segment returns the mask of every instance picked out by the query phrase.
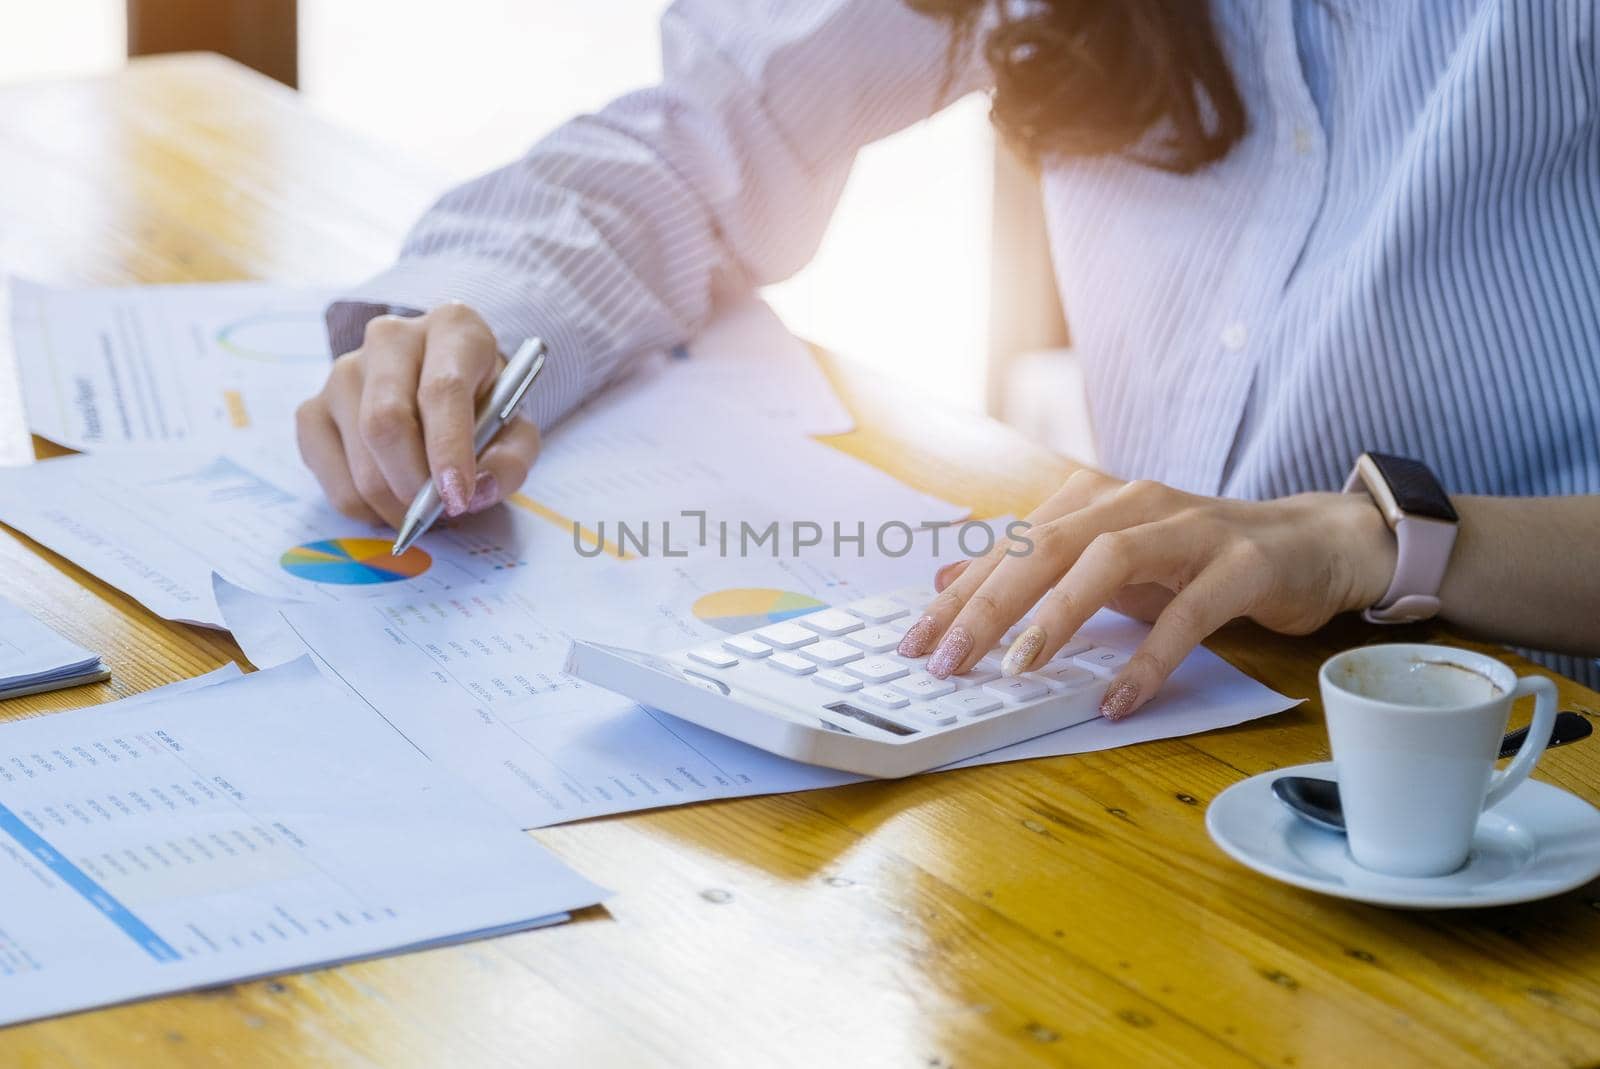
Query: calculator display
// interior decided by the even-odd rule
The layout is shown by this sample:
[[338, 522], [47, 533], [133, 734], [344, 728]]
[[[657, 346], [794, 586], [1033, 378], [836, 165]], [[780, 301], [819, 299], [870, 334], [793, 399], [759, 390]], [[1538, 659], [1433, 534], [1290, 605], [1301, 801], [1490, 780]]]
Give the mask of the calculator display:
[[907, 736], [915, 733], [913, 729], [878, 716], [868, 711], [845, 702], [840, 701], [825, 705], [824, 708], [898, 736]]

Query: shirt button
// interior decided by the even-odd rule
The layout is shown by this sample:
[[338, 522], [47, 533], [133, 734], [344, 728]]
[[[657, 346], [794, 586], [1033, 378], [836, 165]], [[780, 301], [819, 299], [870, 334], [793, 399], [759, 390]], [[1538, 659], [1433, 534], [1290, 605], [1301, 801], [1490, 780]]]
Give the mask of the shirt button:
[[1304, 126], [1295, 128], [1294, 137], [1294, 147], [1296, 152], [1302, 155], [1310, 154], [1314, 144], [1311, 132]]
[[1248, 341], [1248, 333], [1246, 325], [1242, 322], [1234, 322], [1225, 326], [1220, 334], [1220, 342], [1227, 350], [1235, 352], [1242, 350]]

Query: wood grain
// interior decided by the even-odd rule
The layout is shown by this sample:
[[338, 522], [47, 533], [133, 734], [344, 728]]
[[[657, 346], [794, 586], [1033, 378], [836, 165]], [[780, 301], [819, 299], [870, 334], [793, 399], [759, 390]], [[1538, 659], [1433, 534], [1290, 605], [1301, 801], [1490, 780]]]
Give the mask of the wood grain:
[[[1345, 620], [1310, 638], [1290, 639], [1234, 624], [1209, 644], [1237, 666], [1307, 703], [1265, 723], [1114, 751], [790, 796], [720, 802], [545, 830], [535, 836], [618, 896], [562, 928], [83, 1014], [0, 1031], [0, 1064], [9, 1067], [588, 1065], [1572, 1066], [1600, 1064], [1600, 894], [1592, 887], [1537, 905], [1467, 913], [1396, 913], [1325, 899], [1254, 876], [1213, 849], [1202, 827], [1206, 803], [1244, 775], [1327, 756], [1314, 672], [1325, 655], [1352, 644], [1410, 636], [1465, 641], [1433, 626], [1383, 632]], [[116, 78], [0, 91], [0, 268], [50, 281], [114, 283], [236, 278], [350, 280], [381, 265], [438, 182], [394, 155], [318, 123], [282, 88], [212, 57], [143, 60]], [[1022, 512], [1056, 486], [1067, 465], [993, 423], [912, 402], [860, 366], [822, 358], [862, 428], [829, 443], [986, 515]], [[0, 591], [111, 661], [112, 683], [6, 703], [0, 716], [24, 716], [114, 698], [205, 671], [240, 655], [227, 635], [162, 622], [74, 566], [20, 537], [0, 534]], [[1600, 745], [1552, 751], [1538, 776], [1600, 801]], [[1600, 696], [1561, 680], [1563, 705], [1595, 715]]]

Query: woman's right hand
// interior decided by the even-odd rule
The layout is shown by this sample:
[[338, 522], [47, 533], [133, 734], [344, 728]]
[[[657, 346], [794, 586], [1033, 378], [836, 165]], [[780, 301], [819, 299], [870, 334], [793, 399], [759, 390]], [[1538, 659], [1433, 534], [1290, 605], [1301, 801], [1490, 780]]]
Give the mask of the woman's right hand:
[[538, 454], [541, 440], [536, 425], [520, 415], [505, 426], [480, 459], [473, 456], [476, 401], [490, 390], [504, 362], [490, 328], [476, 312], [462, 303], [447, 303], [419, 317], [379, 316], [368, 322], [361, 347], [338, 357], [322, 390], [299, 407], [295, 420], [301, 454], [334, 506], [351, 518], [398, 527], [417, 491], [432, 477], [449, 517], [489, 508], [520, 487]]

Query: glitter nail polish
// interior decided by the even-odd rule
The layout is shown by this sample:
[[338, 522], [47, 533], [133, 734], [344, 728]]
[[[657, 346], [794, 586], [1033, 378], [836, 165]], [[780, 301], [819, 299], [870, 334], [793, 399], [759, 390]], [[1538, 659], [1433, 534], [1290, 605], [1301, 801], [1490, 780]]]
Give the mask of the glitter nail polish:
[[470, 499], [462, 472], [451, 466], [438, 475], [438, 489], [447, 516], [456, 517], [464, 514], [469, 509]]
[[973, 637], [963, 626], [958, 625], [950, 630], [928, 662], [927, 671], [936, 678], [943, 679], [954, 673], [970, 652], [973, 646]]
[[1013, 677], [1028, 669], [1033, 663], [1045, 643], [1045, 634], [1041, 628], [1036, 625], [1030, 625], [1010, 646], [1002, 659], [1001, 672], [1004, 676]]
[[1100, 708], [1101, 715], [1108, 720], [1116, 721], [1128, 716], [1139, 695], [1139, 687], [1130, 680], [1123, 680], [1113, 685], [1104, 696]]
[[905, 633], [897, 649], [899, 655], [907, 657], [919, 657], [926, 654], [937, 632], [937, 622], [932, 615], [923, 615]]

